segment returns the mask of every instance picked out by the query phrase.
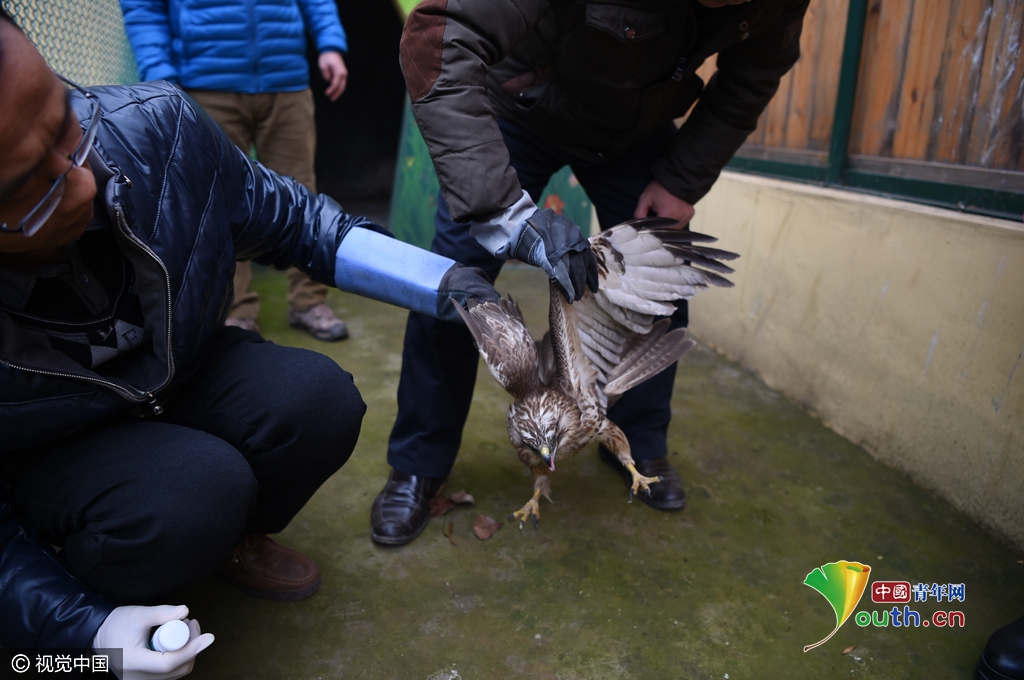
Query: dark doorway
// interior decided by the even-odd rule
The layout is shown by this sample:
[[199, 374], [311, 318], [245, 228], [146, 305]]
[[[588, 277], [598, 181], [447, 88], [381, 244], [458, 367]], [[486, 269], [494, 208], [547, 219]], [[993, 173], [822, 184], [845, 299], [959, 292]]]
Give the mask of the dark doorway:
[[316, 166], [318, 189], [345, 204], [387, 200], [391, 191], [402, 117], [405, 86], [399, 63], [399, 43], [403, 24], [391, 0], [336, 0], [341, 21], [347, 34], [349, 49], [345, 59], [350, 75], [346, 91], [338, 101], [331, 104], [324, 95], [325, 84], [317, 67], [315, 49], [310, 48], [311, 81], [315, 97], [318, 140]]

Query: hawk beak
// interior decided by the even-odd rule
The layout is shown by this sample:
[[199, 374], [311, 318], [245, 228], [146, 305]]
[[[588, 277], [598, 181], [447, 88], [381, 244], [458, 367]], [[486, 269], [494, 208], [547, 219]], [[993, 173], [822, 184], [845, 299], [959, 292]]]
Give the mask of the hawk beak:
[[549, 463], [550, 470], [555, 471], [555, 463], [554, 458], [549, 447], [544, 446], [540, 448], [540, 453], [545, 462]]

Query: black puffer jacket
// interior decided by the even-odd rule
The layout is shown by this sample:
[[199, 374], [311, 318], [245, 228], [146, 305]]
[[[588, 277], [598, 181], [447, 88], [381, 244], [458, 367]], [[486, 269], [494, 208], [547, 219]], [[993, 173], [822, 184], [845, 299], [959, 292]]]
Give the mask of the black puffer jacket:
[[[44, 337], [18, 326], [0, 310], [0, 456], [29, 456], [34, 447], [72, 435], [79, 429], [132, 408], [154, 408], [167, 388], [193, 371], [230, 307], [235, 259], [251, 259], [281, 268], [297, 266], [319, 282], [334, 284], [335, 252], [347, 232], [355, 226], [378, 228], [366, 220], [348, 215], [330, 198], [310, 193], [299, 184], [248, 160], [186, 94], [166, 83], [149, 83], [131, 87], [97, 88], [102, 114], [95, 151], [112, 174], [105, 186], [100, 184], [120, 247], [133, 264], [152, 347], [136, 349], [133, 361], [115, 376], [104, 377], [86, 370], [49, 346]], [[0, 477], [0, 647], [86, 647], [115, 602], [90, 591], [66, 572], [51, 551], [15, 520], [9, 501], [9, 483]], [[72, 103], [83, 125], [88, 122], [89, 106], [78, 96]]]
[[[755, 128], [759, 116], [798, 57], [801, 26], [809, 0], [752, 0], [746, 4], [710, 9], [693, 0], [423, 0], [410, 15], [402, 37], [401, 59], [416, 121], [428, 145], [449, 210], [455, 220], [494, 215], [521, 198], [522, 192], [493, 115], [511, 119], [546, 143], [587, 164], [615, 159], [700, 101], [653, 169], [654, 177], [673, 194], [693, 204], [706, 193], [739, 146]], [[706, 86], [695, 71], [716, 52], [718, 70]]]

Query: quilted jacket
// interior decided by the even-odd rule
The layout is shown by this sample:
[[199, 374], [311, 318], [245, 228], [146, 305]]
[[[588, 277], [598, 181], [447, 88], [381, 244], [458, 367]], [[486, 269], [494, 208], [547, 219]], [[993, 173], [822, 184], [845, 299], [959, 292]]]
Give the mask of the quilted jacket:
[[[777, 89], [781, 78], [799, 58], [799, 39], [808, 0], [752, 0], [744, 4], [711, 9], [691, 0], [423, 0], [408, 18], [401, 41], [401, 61], [416, 121], [427, 143], [448, 208], [456, 220], [494, 216], [521, 198], [522, 192], [494, 117], [505, 117], [581, 164], [613, 161], [696, 106], [652, 170], [655, 178], [675, 196], [695, 204], [710, 188], [724, 166], [755, 127], [759, 116]], [[705, 84], [695, 71], [717, 52], [717, 73]]]
[[[153, 409], [167, 388], [193, 371], [230, 308], [234, 260], [251, 259], [283, 269], [294, 264], [319, 282], [334, 284], [337, 249], [345, 235], [354, 227], [378, 228], [362, 218], [349, 216], [329, 197], [312, 194], [294, 180], [277, 175], [243, 155], [187, 95], [165, 81], [128, 87], [96, 88], [102, 110], [92, 166], [106, 164], [110, 178], [100, 185], [121, 250], [133, 263], [147, 328], [153, 337], [152, 351], [142, 351], [116, 376], [99, 376], [50, 348], [46, 338], [19, 326], [0, 310], [0, 456], [28, 456], [39, 446], [72, 435], [86, 426], [130, 409]], [[90, 590], [67, 573], [49, 548], [16, 520], [9, 502], [10, 483], [0, 476], [0, 647], [87, 647], [106, 615], [119, 604]], [[88, 124], [89, 108], [80, 95], [73, 94], [73, 105], [83, 125]]]
[[347, 41], [333, 0], [121, 0], [127, 33], [135, 55], [141, 81], [166, 79], [185, 88], [237, 92], [247, 94], [304, 90], [309, 86], [309, 68], [306, 58], [306, 32], [314, 37], [317, 51], [347, 51]]

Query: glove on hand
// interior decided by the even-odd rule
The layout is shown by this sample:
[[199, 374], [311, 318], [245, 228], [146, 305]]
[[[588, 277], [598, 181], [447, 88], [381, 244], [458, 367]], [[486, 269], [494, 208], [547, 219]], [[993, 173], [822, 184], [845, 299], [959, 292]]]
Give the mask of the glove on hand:
[[552, 209], [543, 209], [535, 212], [528, 218], [510, 255], [515, 258], [541, 268], [555, 281], [566, 300], [571, 303], [580, 299], [584, 293], [584, 285], [594, 292], [598, 291], [598, 268], [588, 240], [584, 238], [579, 227], [562, 215], [557, 215]]
[[485, 302], [497, 302], [502, 298], [494, 288], [489, 278], [481, 269], [454, 263], [443, 276], [438, 289], [438, 306], [437, 317], [443, 320], [462, 323], [462, 319], [454, 308], [453, 304], [460, 304], [465, 310], [469, 298], [473, 297]]
[[192, 671], [195, 657], [215, 640], [212, 634], [202, 634], [198, 623], [194, 620], [186, 620], [190, 630], [190, 639], [183, 648], [174, 652], [161, 653], [150, 650], [148, 645], [153, 628], [175, 619], [182, 619], [189, 613], [186, 606], [159, 606], [155, 607], [123, 606], [113, 610], [102, 623], [93, 640], [93, 649], [123, 648], [123, 668], [112, 669], [121, 680], [170, 680], [188, 675]]

